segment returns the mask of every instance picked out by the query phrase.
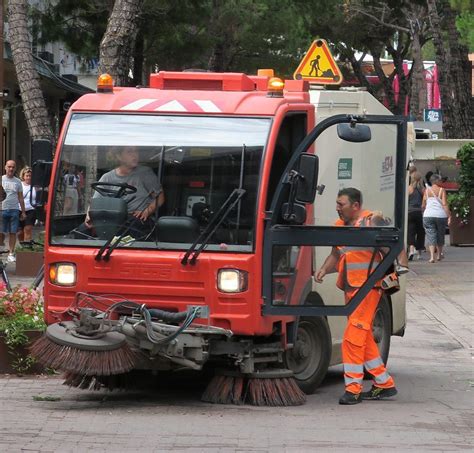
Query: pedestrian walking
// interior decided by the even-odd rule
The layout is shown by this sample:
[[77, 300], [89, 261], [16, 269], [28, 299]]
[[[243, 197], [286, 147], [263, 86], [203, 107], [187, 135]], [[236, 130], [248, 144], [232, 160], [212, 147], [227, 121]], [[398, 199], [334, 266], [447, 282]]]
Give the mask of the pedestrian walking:
[[434, 263], [444, 258], [443, 249], [445, 241], [446, 228], [449, 224], [451, 214], [447, 204], [446, 191], [438, 185], [441, 181], [441, 176], [437, 174], [433, 174], [430, 178], [431, 186], [426, 186], [422, 202], [423, 216], [423, 224], [426, 234], [426, 242], [428, 246], [430, 255], [429, 263]]
[[424, 248], [425, 232], [423, 225], [422, 203], [425, 189], [422, 180], [422, 175], [416, 171], [411, 174], [411, 182], [408, 188], [409, 197], [408, 198], [408, 229], [407, 234], [409, 250], [408, 258], [410, 261], [419, 259]]
[[19, 221], [26, 217], [25, 206], [23, 196], [23, 187], [20, 179], [14, 176], [16, 168], [16, 164], [14, 160], [8, 160], [5, 166], [5, 175], [2, 176], [2, 186], [6, 194], [6, 198], [2, 203], [2, 230], [4, 234], [9, 236], [9, 244], [8, 242], [9, 253], [7, 259], [10, 262], [16, 262], [15, 256], [16, 236], [19, 226]]
[[[363, 399], [374, 400], [391, 397], [397, 394], [393, 378], [389, 374], [386, 369], [373, 336], [372, 327], [375, 312], [382, 294], [381, 281], [379, 281], [350, 316], [343, 336], [342, 350], [345, 384], [345, 392], [338, 402], [343, 405], [351, 405], [360, 403]], [[350, 300], [366, 280], [372, 271], [372, 267], [382, 260], [382, 252], [369, 248], [338, 246], [332, 248], [331, 252], [321, 267], [314, 275], [315, 281], [321, 284], [326, 273], [339, 272], [337, 286], [344, 291], [346, 303]], [[362, 209], [362, 193], [356, 188], [346, 188], [339, 191], [336, 203], [336, 210], [340, 218], [334, 225], [360, 227], [372, 225], [371, 219], [373, 212]], [[369, 392], [362, 392], [362, 387], [364, 375], [364, 367], [373, 376], [374, 384]]]

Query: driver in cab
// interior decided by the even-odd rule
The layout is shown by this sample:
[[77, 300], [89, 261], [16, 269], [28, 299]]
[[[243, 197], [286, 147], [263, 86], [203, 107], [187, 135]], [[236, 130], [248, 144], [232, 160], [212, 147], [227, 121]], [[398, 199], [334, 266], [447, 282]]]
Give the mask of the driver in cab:
[[[113, 150], [114, 155], [118, 161], [118, 166], [105, 174], [100, 178], [99, 183], [107, 183], [120, 185], [125, 184], [136, 188], [136, 193], [126, 194], [122, 197], [127, 203], [128, 214], [144, 223], [164, 203], [165, 199], [163, 191], [157, 177], [150, 167], [139, 165], [139, 153], [136, 147], [128, 146], [130, 147], [121, 147]], [[84, 224], [91, 229], [93, 225], [88, 212]], [[97, 192], [93, 196], [94, 198], [102, 196]]]

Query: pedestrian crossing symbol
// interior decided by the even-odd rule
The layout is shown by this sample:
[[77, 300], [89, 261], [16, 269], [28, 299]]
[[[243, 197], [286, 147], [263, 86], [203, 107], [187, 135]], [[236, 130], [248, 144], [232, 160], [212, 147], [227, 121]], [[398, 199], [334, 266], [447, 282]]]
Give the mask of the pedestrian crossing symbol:
[[339, 85], [343, 80], [342, 74], [333, 57], [325, 40], [321, 39], [313, 41], [313, 42], [293, 75], [294, 79], [298, 80], [302, 79], [312, 83], [326, 85]]

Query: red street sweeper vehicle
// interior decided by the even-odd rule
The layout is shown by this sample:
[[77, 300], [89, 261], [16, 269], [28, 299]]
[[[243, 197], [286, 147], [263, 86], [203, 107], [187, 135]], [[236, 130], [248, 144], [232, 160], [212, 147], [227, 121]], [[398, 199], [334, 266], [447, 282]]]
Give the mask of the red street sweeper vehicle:
[[[406, 124], [403, 118], [390, 115], [342, 114], [328, 117], [316, 125], [316, 109], [307, 82], [233, 73], [161, 72], [151, 75], [149, 87], [115, 88], [109, 75], [100, 76], [96, 93], [83, 96], [69, 108], [54, 156], [50, 142], [43, 140], [33, 142], [33, 184], [47, 194], [44, 292], [47, 332], [32, 350], [43, 364], [65, 371], [67, 384], [92, 389], [117, 386], [120, 378], [144, 369], [156, 374], [172, 370], [216, 370], [202, 399], [213, 402], [285, 405], [300, 404], [322, 381], [329, 365], [339, 361], [338, 348], [346, 315], [351, 313], [377, 281], [389, 272], [404, 242], [406, 160]], [[386, 252], [382, 261], [374, 264], [363, 286], [346, 305], [334, 279], [317, 286], [312, 277], [316, 264], [327, 256], [332, 246], [367, 247]], [[356, 187], [363, 192], [365, 209], [384, 211], [385, 225], [360, 228], [334, 228], [336, 194], [341, 187]], [[383, 296], [374, 324], [375, 336], [386, 360], [391, 334], [404, 334], [404, 311], [389, 294]], [[129, 164], [126, 176], [117, 169]], [[126, 149], [133, 157], [125, 163]]]

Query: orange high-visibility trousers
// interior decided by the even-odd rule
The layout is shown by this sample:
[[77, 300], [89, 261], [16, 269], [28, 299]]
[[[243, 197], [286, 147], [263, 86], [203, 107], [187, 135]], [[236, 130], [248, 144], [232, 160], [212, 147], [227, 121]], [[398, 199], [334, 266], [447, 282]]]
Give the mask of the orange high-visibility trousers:
[[[344, 333], [342, 345], [342, 353], [346, 391], [356, 394], [362, 392], [362, 387], [364, 372], [364, 367], [373, 377], [374, 385], [381, 388], [390, 388], [395, 386], [393, 379], [388, 373], [382, 360], [376, 343], [373, 336], [372, 325], [376, 309], [382, 293], [380, 289], [374, 288], [368, 294], [353, 313], [348, 318], [348, 323]], [[357, 288], [345, 293], [346, 303], [351, 299], [358, 289]]]

